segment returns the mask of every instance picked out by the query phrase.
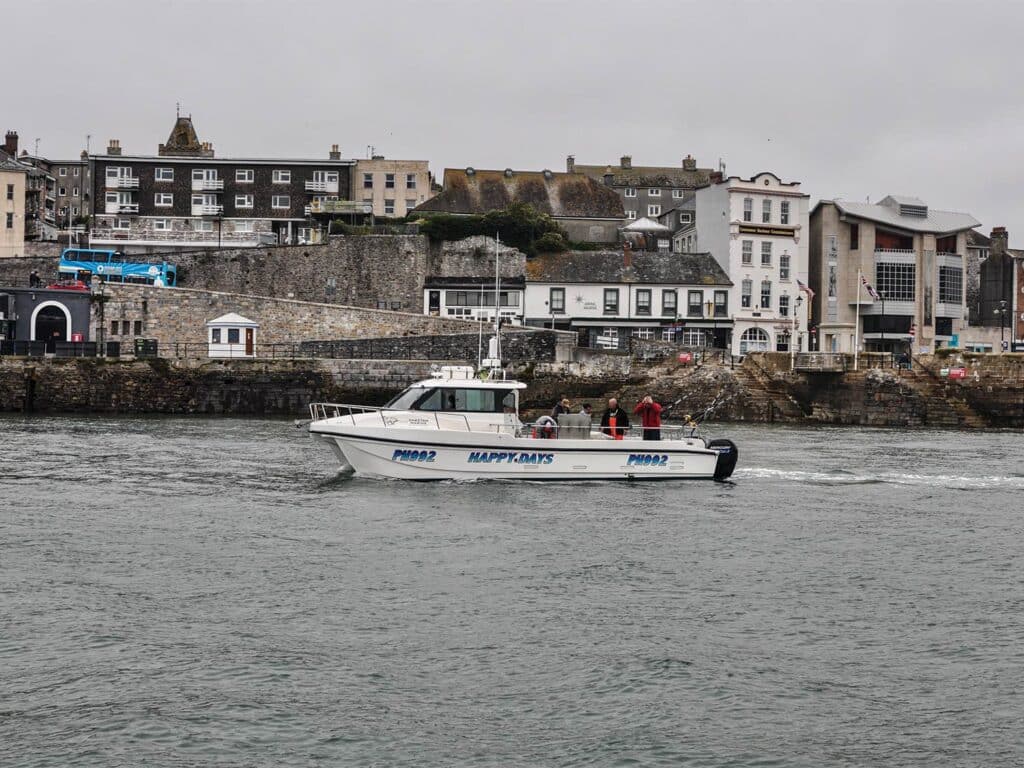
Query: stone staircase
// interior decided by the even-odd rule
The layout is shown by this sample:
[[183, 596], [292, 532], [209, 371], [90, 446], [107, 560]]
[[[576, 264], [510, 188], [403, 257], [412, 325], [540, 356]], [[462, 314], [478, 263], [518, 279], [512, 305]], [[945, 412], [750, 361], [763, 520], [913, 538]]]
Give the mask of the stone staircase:
[[775, 378], [752, 357], [748, 357], [733, 371], [738, 382], [748, 394], [750, 412], [753, 418], [770, 422], [779, 421], [804, 421], [807, 415], [796, 400], [788, 393], [785, 383]]

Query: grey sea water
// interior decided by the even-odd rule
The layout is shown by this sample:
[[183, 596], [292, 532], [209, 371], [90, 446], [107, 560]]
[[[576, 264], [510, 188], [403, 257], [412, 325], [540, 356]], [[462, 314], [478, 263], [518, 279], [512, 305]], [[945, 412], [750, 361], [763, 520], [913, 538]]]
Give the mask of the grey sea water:
[[0, 766], [449, 766], [1018, 766], [1024, 764], [1024, 439], [1021, 435], [722, 425], [714, 430], [741, 446], [735, 483], [419, 484], [338, 479], [329, 453], [284, 421], [189, 419], [7, 418], [0, 427]]

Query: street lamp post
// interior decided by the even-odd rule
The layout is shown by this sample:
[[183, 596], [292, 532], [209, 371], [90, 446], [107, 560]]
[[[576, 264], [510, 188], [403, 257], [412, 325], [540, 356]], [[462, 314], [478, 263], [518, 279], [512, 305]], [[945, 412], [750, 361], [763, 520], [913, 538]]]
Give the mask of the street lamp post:
[[[713, 309], [714, 305], [712, 300], [705, 301], [706, 316], [713, 317]], [[710, 347], [714, 347], [714, 335], [712, 332], [708, 332], [708, 337], [710, 341], [706, 346]]]
[[798, 314], [804, 297], [798, 295], [795, 300], [793, 308], [793, 314], [791, 320], [791, 331], [789, 343], [791, 358], [791, 370], [795, 370], [795, 361], [796, 345], [798, 329]]
[[878, 294], [881, 301], [881, 321], [880, 325], [881, 331], [881, 351], [884, 352], [885, 348], [885, 293], [879, 290]]
[[1007, 312], [1007, 300], [999, 300], [1000, 307], [994, 310], [994, 314], [1000, 316], [1000, 342], [1001, 340], [1000, 352], [1002, 352], [1005, 341], [1005, 319]]

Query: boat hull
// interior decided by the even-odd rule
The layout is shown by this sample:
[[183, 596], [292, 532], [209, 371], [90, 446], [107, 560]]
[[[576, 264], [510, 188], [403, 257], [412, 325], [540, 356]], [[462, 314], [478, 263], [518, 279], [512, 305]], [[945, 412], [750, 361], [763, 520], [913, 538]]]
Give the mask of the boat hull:
[[471, 432], [459, 433], [450, 439], [441, 439], [435, 430], [356, 427], [327, 422], [312, 422], [310, 433], [329, 444], [345, 470], [368, 476], [413, 480], [576, 480], [725, 479], [719, 476], [724, 448], [708, 449], [700, 438], [659, 441], [589, 439], [564, 439], [550, 440]]

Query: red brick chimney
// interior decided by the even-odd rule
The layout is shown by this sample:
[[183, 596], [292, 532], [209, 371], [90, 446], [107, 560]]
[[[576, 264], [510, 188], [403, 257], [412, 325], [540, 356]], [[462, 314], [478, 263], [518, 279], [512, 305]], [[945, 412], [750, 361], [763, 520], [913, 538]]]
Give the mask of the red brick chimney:
[[13, 157], [17, 157], [18, 143], [18, 133], [15, 131], [8, 130], [5, 136], [4, 151]]
[[632, 267], [632, 248], [630, 242], [626, 241], [623, 245], [623, 264], [624, 268], [628, 269]]

